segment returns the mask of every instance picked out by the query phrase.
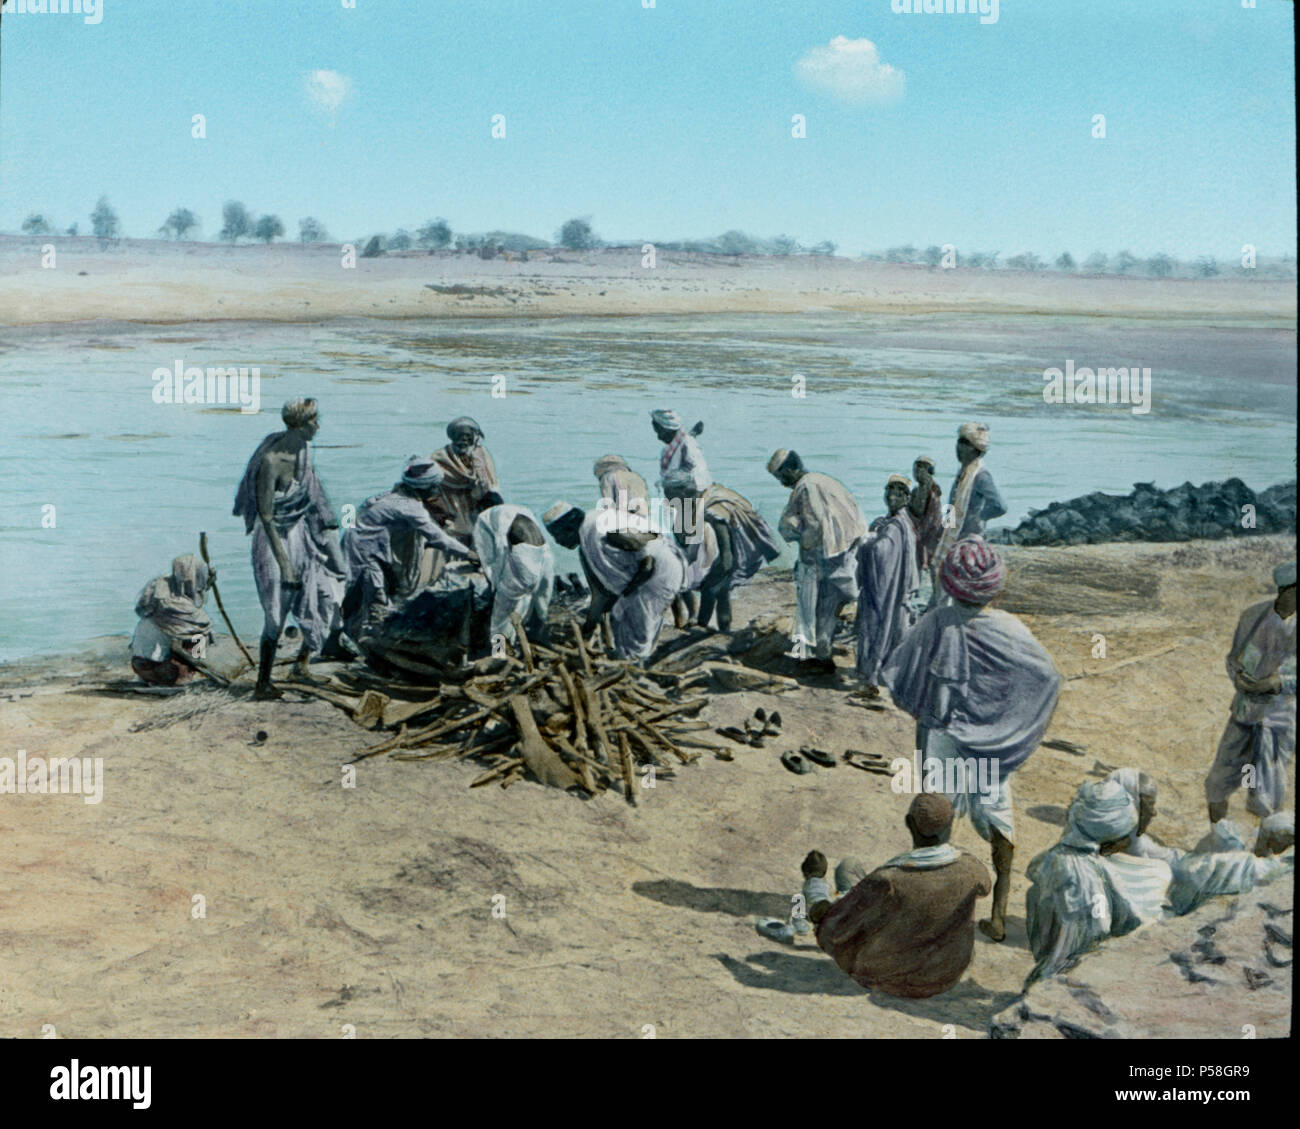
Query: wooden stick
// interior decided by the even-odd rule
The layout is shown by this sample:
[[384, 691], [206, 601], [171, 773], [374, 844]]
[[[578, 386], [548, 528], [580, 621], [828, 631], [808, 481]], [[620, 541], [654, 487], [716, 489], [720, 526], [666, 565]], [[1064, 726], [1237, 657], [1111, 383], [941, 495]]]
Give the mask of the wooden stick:
[[619, 746], [619, 756], [625, 788], [625, 799], [632, 806], [637, 806], [635, 775], [633, 769], [629, 743], [626, 733], [620, 733], [618, 738]]
[[592, 664], [582, 634], [582, 628], [575, 616], [570, 620], [577, 647], [586, 676], [591, 679], [593, 673]]
[[526, 670], [531, 673], [534, 669], [534, 661], [530, 643], [526, 635], [522, 619], [517, 612], [511, 612], [509, 619], [515, 630], [517, 644], [521, 652]]
[[480, 787], [503, 775], [508, 775], [517, 767], [523, 766], [524, 762], [522, 758], [513, 758], [482, 774], [470, 783], [469, 788]]
[[602, 726], [598, 694], [591, 691], [584, 682], [581, 692], [586, 709], [587, 723], [593, 734], [595, 751], [598, 758], [607, 764], [610, 760], [610, 750], [609, 743]]
[[[214, 579], [209, 582], [218, 608], [236, 644], [250, 666], [256, 670], [258, 665], [240, 639], [226, 611], [216, 583]], [[207, 532], [203, 530], [200, 534], [200, 551], [203, 561], [210, 566], [207, 536]]]

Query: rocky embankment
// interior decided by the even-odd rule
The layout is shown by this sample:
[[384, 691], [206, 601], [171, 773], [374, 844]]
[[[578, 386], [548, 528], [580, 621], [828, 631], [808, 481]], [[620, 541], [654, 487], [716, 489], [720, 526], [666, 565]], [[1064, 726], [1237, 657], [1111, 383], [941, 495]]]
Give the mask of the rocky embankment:
[[1192, 913], [1107, 942], [1072, 969], [1034, 984], [1024, 997], [995, 1016], [988, 1027], [992, 1038], [1277, 1038], [1290, 1036], [1294, 884], [1289, 874], [1235, 898], [1215, 898]]
[[1297, 498], [1296, 481], [1275, 485], [1257, 494], [1237, 478], [1208, 483], [1198, 487], [1189, 482], [1164, 492], [1149, 483], [1136, 483], [1133, 492], [1125, 497], [1096, 492], [1034, 512], [1016, 528], [993, 536], [1002, 543], [1032, 546], [1073, 545], [1131, 541], [1168, 542], [1294, 532], [1296, 528]]

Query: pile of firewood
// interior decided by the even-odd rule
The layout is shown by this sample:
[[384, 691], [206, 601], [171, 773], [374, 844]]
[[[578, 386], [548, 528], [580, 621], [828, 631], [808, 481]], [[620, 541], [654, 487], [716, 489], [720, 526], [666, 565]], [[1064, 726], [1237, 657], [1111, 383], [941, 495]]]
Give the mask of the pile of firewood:
[[286, 681], [283, 685], [332, 701], [366, 728], [397, 730], [388, 738], [359, 751], [353, 762], [385, 754], [402, 761], [477, 758], [489, 766], [470, 786], [499, 782], [504, 788], [527, 774], [548, 785], [579, 788], [590, 794], [621, 787], [627, 801], [635, 805], [639, 778], [678, 763], [693, 763], [705, 749], [731, 760], [727, 750], [698, 736], [710, 728], [708, 722], [691, 720], [708, 702], [707, 696], [685, 696], [683, 685], [697, 680], [680, 674], [644, 669], [593, 650], [573, 618], [568, 642], [530, 643], [516, 619], [517, 654], [483, 659], [465, 668], [460, 681], [445, 681], [435, 688], [377, 680], [350, 670], [340, 676], [351, 681], [324, 688]]

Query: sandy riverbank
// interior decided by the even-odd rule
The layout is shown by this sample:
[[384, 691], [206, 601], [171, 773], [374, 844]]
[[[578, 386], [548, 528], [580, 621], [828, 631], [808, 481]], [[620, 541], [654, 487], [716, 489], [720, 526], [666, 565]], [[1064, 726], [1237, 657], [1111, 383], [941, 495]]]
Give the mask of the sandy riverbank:
[[[164, 323], [228, 320], [317, 321], [341, 317], [425, 318], [750, 313], [792, 313], [828, 309], [866, 313], [1019, 313], [1058, 316], [1153, 317], [1199, 321], [1286, 324], [1296, 318], [1295, 283], [1232, 276], [1201, 280], [1100, 276], [1046, 272], [955, 270], [827, 257], [720, 256], [660, 251], [653, 269], [644, 268], [640, 247], [589, 252], [546, 251], [485, 261], [468, 254], [409, 252], [356, 261], [355, 269], [343, 269], [338, 245], [238, 246], [127, 239], [103, 251], [91, 238], [54, 239], [0, 236], [0, 327], [93, 320]], [[48, 241], [57, 249], [54, 269], [42, 268], [42, 248]]]
[[[953, 991], [927, 1001], [906, 1001], [861, 991], [816, 950], [789, 950], [757, 937], [750, 915], [786, 913], [807, 848], [879, 862], [905, 847], [904, 803], [881, 778], [843, 766], [796, 778], [778, 763], [780, 751], [806, 742], [907, 755], [912, 742], [909, 718], [849, 707], [839, 692], [812, 686], [787, 695], [717, 694], [705, 715], [716, 725], [737, 724], [759, 706], [781, 708], [787, 740], [682, 768], [633, 810], [612, 793], [587, 803], [533, 783], [468, 790], [476, 765], [363, 762], [354, 790], [340, 787], [340, 766], [372, 738], [321, 701], [264, 704], [207, 690], [168, 700], [98, 696], [85, 687], [123, 674], [100, 655], [0, 667], [0, 720], [12, 749], [105, 758], [104, 801], [89, 806], [76, 796], [0, 796], [0, 827], [9, 855], [0, 882], [0, 932], [8, 955], [0, 972], [0, 1036], [37, 1037], [48, 1023], [62, 1036], [335, 1036], [352, 1023], [358, 1037], [503, 1035], [640, 1037], [649, 1023], [659, 1036], [813, 1036], [933, 1038], [950, 1022], [962, 1039], [984, 1036], [989, 1018], [1015, 1000], [1030, 964], [1023, 919], [1026, 863], [1058, 838], [1066, 802], [1094, 764], [1141, 766], [1161, 782], [1160, 812], [1151, 830], [1166, 842], [1191, 846], [1205, 830], [1201, 783], [1231, 700], [1221, 661], [1241, 609], [1268, 594], [1271, 567], [1294, 552], [1294, 538], [1262, 537], [1228, 542], [1008, 550], [1012, 574], [1003, 606], [1024, 616], [1069, 679], [1050, 733], [1087, 746], [1083, 756], [1041, 748], [1015, 776], [1018, 845], [1007, 943], [978, 942], [972, 968]], [[737, 599], [737, 620], [792, 607], [789, 576], [765, 575]], [[986, 848], [965, 823], [953, 841], [986, 859]], [[1090, 657], [1096, 633], [1107, 636], [1107, 659]], [[191, 918], [193, 895], [206, 898], [206, 919]], [[505, 895], [506, 918], [491, 917], [494, 894]], [[1253, 828], [1238, 796], [1230, 814]], [[124, 641], [109, 641], [103, 654], [125, 654]], [[1185, 1036], [1224, 1037], [1220, 1030], [1187, 1030]]]

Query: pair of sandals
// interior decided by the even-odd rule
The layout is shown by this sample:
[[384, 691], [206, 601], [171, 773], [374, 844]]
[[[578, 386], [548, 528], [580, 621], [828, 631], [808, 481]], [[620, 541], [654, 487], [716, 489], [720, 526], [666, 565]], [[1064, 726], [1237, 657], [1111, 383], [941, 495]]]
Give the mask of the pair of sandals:
[[782, 721], [779, 711], [773, 711], [770, 715], [760, 706], [754, 713], [754, 718], [759, 724], [755, 728], [747, 718], [743, 728], [733, 726], [722, 727], [715, 730], [718, 734], [738, 743], [760, 748], [764, 747], [764, 738], [779, 735]]
[[798, 751], [787, 751], [781, 755], [781, 763], [791, 772], [802, 775], [814, 772], [817, 766], [832, 768], [836, 766], [837, 762], [832, 754], [824, 750], [810, 746], [801, 746]]

